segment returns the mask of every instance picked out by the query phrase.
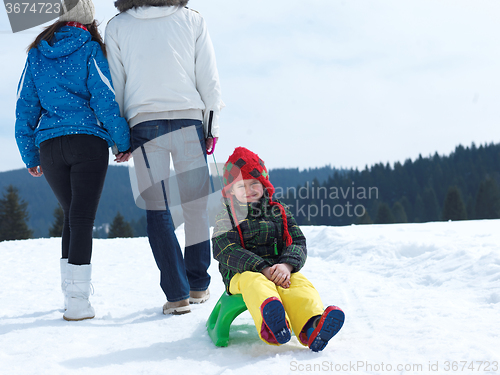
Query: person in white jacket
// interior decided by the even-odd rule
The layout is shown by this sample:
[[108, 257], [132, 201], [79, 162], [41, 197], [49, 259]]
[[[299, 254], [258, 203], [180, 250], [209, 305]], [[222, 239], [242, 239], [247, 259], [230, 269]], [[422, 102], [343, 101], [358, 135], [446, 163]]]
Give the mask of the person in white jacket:
[[[204, 303], [209, 297], [210, 276], [207, 271], [210, 264], [210, 240], [207, 207], [207, 197], [209, 193], [209, 178], [206, 155], [214, 150], [219, 134], [218, 118], [223, 105], [214, 50], [205, 22], [199, 13], [186, 7], [188, 0], [116, 0], [115, 5], [120, 12], [106, 26], [105, 40], [115, 94], [122, 116], [126, 118], [131, 128], [131, 139], [136, 175], [136, 186], [132, 185], [137, 204], [146, 208], [148, 238], [161, 275], [160, 284], [167, 298], [163, 308], [164, 314], [182, 314], [190, 312], [189, 303]], [[175, 227], [169, 208], [172, 203], [169, 190], [170, 157], [173, 161], [184, 217], [186, 238], [184, 257], [174, 231]]]

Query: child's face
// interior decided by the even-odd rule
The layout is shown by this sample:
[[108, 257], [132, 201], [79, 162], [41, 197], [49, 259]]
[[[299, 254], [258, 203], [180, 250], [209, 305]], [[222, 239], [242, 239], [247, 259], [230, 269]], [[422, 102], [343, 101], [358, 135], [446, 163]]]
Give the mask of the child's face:
[[234, 196], [238, 201], [242, 203], [246, 203], [257, 202], [262, 197], [264, 193], [264, 189], [262, 183], [255, 179], [247, 179], [243, 180], [240, 180], [234, 183], [229, 193]]

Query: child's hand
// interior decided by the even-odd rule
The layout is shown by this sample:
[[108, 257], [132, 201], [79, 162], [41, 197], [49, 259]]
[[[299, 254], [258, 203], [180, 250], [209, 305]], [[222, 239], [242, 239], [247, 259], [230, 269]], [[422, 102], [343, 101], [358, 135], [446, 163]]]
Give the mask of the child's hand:
[[271, 276], [269, 280], [273, 281], [276, 285], [285, 288], [289, 288], [291, 284], [290, 279], [291, 272], [294, 268], [290, 265], [285, 263], [279, 263], [281, 264], [276, 264], [269, 269]]
[[270, 271], [271, 267], [266, 267], [260, 272], [270, 280], [272, 276]]
[[[280, 286], [284, 288], [288, 288], [290, 285], [290, 281], [279, 284], [275, 281], [273, 280], [273, 275], [271, 272], [271, 268], [273, 267], [265, 267], [261, 272], [267, 279], [273, 282], [278, 286]], [[275, 279], [276, 277], [276, 276], [274, 277]]]

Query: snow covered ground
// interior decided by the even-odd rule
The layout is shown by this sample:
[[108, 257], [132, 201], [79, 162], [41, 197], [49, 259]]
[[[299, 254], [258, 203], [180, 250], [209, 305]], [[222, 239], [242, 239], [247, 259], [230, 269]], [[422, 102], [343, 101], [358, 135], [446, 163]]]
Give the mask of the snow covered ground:
[[213, 280], [211, 286], [212, 298], [205, 304], [192, 306], [192, 313], [180, 316], [163, 316], [161, 309], [165, 299], [158, 284], [159, 275], [146, 238], [95, 240], [93, 259], [95, 292], [91, 299], [96, 311], [96, 319], [79, 322], [67, 322], [62, 319], [62, 300], [59, 271], [59, 238], [0, 242], [0, 373], [9, 375], [42, 374], [225, 374], [284, 374], [307, 373], [366, 374], [500, 374], [500, 220], [416, 224], [333, 227], [302, 227], [308, 241], [309, 257], [303, 272], [318, 289], [325, 304], [336, 304], [346, 312], [345, 326], [321, 353], [313, 353], [299, 344], [295, 337], [287, 344], [279, 347], [269, 346], [260, 341], [247, 311], [233, 322], [228, 348], [216, 348], [206, 333], [205, 322], [223, 289], [215, 260], [210, 269]]

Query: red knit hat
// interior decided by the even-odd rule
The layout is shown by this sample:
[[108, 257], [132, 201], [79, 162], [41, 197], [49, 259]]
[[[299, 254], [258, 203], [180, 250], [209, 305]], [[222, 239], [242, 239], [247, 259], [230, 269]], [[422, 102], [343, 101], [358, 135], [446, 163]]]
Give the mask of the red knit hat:
[[281, 204], [272, 200], [275, 190], [269, 179], [268, 171], [263, 161], [258, 155], [243, 147], [237, 147], [224, 166], [223, 171], [223, 182], [224, 186], [222, 190], [222, 195], [226, 198], [230, 199], [232, 215], [236, 218], [235, 223], [239, 233], [242, 246], [245, 248], [242, 233], [235, 215], [234, 205], [232, 195], [228, 193], [232, 186], [236, 181], [250, 179], [256, 179], [261, 182], [268, 194], [270, 205], [275, 205], [279, 207], [283, 219], [284, 227], [283, 239], [287, 247], [292, 244], [292, 239], [289, 233], [285, 209]]
[[223, 171], [223, 181], [224, 187], [222, 191], [223, 196], [227, 198], [227, 194], [236, 181], [250, 179], [256, 179], [260, 181], [267, 191], [270, 199], [274, 193], [274, 188], [269, 179], [269, 175], [264, 163], [259, 157], [258, 155], [243, 147], [237, 147], [224, 166]]

